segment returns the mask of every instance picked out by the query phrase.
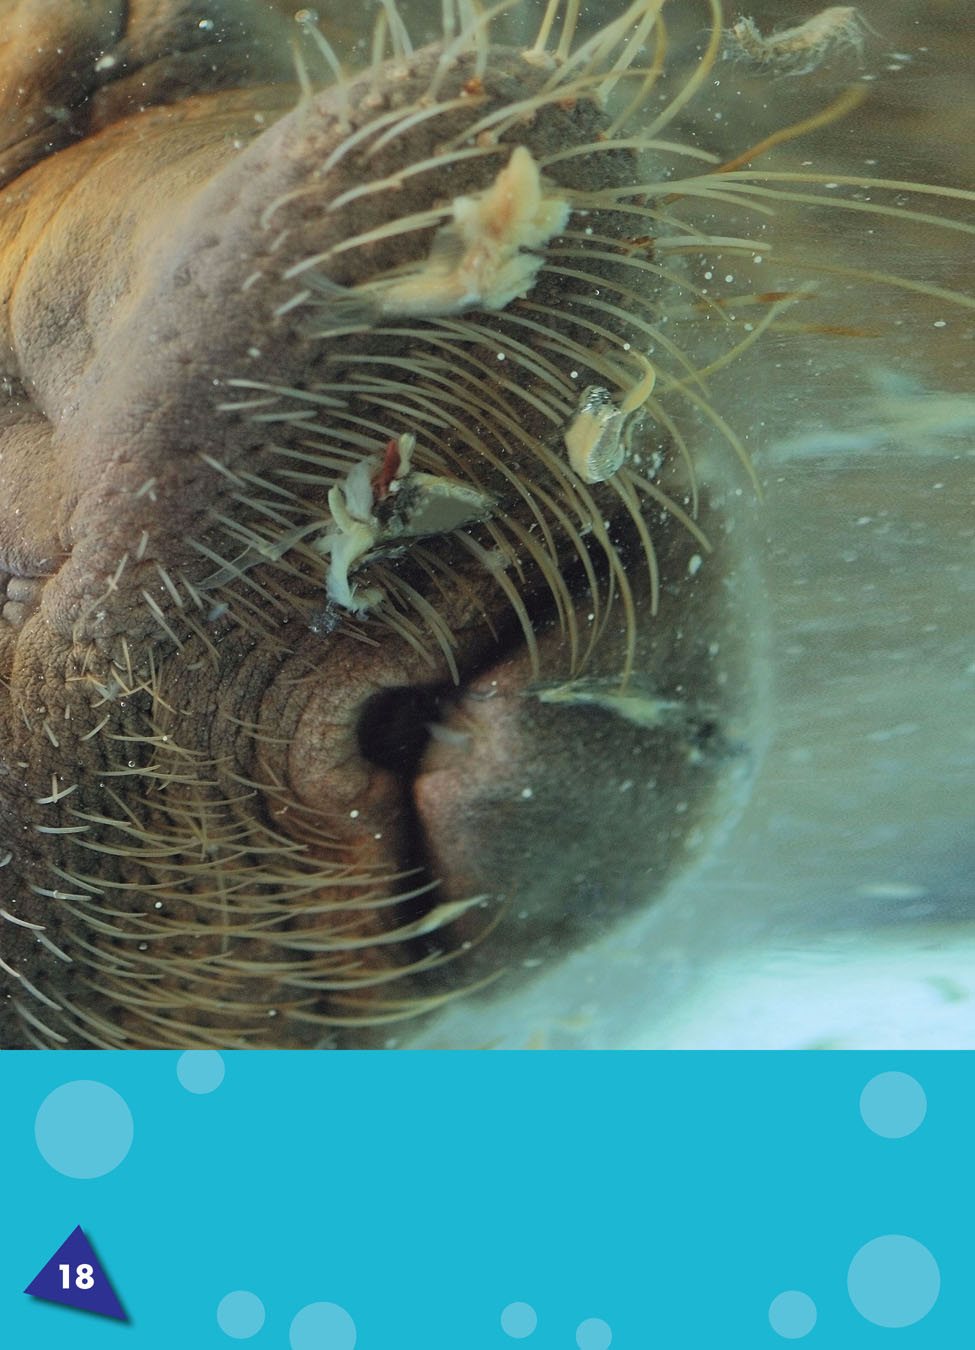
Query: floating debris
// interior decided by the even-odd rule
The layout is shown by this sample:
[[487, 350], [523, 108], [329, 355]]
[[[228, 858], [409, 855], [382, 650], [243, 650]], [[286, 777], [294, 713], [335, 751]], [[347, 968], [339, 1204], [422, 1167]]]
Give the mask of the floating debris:
[[621, 689], [619, 677], [592, 677], [554, 684], [535, 684], [527, 692], [540, 702], [550, 704], [588, 705], [602, 709], [642, 728], [654, 728], [688, 720], [688, 708], [684, 702], [661, 698], [653, 692], [633, 683]]
[[855, 7], [832, 6], [813, 16], [802, 24], [763, 35], [752, 18], [739, 18], [725, 34], [725, 56], [747, 59], [759, 65], [780, 67], [796, 75], [806, 74], [815, 69], [834, 52], [843, 48], [852, 48], [860, 58], [868, 25]]

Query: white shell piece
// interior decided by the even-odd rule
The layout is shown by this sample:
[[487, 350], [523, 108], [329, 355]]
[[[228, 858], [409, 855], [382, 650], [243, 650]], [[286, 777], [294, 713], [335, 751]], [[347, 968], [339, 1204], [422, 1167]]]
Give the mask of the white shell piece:
[[480, 492], [448, 478], [418, 472], [412, 473], [402, 482], [396, 499], [395, 512], [380, 538], [415, 537], [443, 534], [490, 517], [494, 508], [493, 500]]
[[538, 251], [566, 227], [571, 210], [568, 202], [543, 181], [537, 164], [528, 148], [518, 145], [491, 184], [480, 192], [456, 197], [451, 204], [451, 219], [435, 233], [427, 259], [404, 275], [343, 288], [325, 278], [311, 278], [310, 285], [328, 298], [321, 325], [314, 330], [321, 335], [367, 328], [384, 319], [458, 314], [474, 307], [497, 311], [532, 290], [545, 257]]
[[325, 588], [330, 602], [353, 613], [363, 614], [383, 599], [376, 589], [356, 589], [349, 575], [386, 545], [403, 540], [444, 534], [488, 518], [496, 508], [492, 498], [453, 479], [411, 470], [411, 463], [416, 441], [410, 432], [398, 437], [399, 466], [383, 501], [376, 501], [376, 474], [381, 462], [373, 456], [356, 462], [342, 484], [337, 484], [329, 490], [328, 500], [331, 522], [313, 546], [330, 559]]
[[564, 442], [568, 451], [570, 466], [584, 482], [591, 483], [606, 481], [621, 467], [625, 456], [625, 448], [622, 438], [624, 416], [607, 389], [597, 386], [588, 386], [582, 393], [576, 413], [564, 434]]

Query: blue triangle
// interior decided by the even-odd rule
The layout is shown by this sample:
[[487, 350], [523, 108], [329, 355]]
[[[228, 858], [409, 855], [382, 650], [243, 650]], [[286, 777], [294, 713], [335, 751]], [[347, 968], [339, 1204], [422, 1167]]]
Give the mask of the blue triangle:
[[83, 1230], [78, 1225], [40, 1271], [24, 1292], [37, 1298], [124, 1321], [129, 1320]]

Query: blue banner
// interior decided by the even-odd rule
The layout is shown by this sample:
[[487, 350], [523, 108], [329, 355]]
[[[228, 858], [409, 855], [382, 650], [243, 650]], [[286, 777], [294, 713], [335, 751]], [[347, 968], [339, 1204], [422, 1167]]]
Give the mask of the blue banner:
[[[966, 1346], [973, 1336], [971, 1115], [973, 1058], [966, 1054], [381, 1053], [43, 1052], [0, 1055], [0, 1135], [6, 1167], [0, 1319], [3, 1346], [169, 1350], [250, 1343], [259, 1350], [511, 1350], [648, 1350], [652, 1347], [772, 1347], [795, 1339], [837, 1350]], [[59, 1252], [71, 1237], [85, 1259], [74, 1263]]]

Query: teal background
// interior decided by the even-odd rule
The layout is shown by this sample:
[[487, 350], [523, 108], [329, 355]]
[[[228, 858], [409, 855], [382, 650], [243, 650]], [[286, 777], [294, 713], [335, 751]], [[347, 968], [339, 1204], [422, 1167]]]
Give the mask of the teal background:
[[[0, 1137], [5, 1175], [0, 1254], [0, 1342], [6, 1347], [130, 1348], [287, 1347], [290, 1321], [309, 1302], [339, 1302], [357, 1323], [357, 1350], [576, 1350], [575, 1328], [587, 1318], [602, 1318], [613, 1330], [612, 1348], [828, 1346], [829, 1350], [975, 1346], [972, 1222], [973, 1056], [965, 1053], [722, 1054], [718, 1053], [226, 1053], [224, 1082], [211, 1094], [188, 1093], [177, 1080], [175, 1052], [42, 1052], [0, 1054]], [[125, 1161], [102, 1178], [75, 1181], [52, 1170], [34, 1145], [34, 1117], [47, 1094], [72, 1079], [98, 1079], [122, 1095], [134, 1118], [134, 1141]], [[863, 1321], [846, 1294], [846, 1271], [860, 1245], [888, 1233], [907, 1234], [928, 1247], [941, 1268], [941, 1295], [928, 1316], [912, 1327], [888, 1330]], [[77, 1223], [86, 1231], [132, 1321], [127, 1325], [30, 1299], [22, 1291]], [[868, 1130], [859, 1113], [859, 1094], [873, 1075], [892, 1069], [914, 1075], [928, 1096], [925, 1122], [905, 1139], [885, 1139]], [[789, 1288], [805, 1291], [818, 1305], [817, 1327], [801, 1342], [784, 1341], [768, 1324], [769, 1303]], [[215, 1321], [220, 1298], [237, 1288], [253, 1291], [267, 1308], [264, 1328], [248, 1341], [228, 1338]], [[539, 1316], [535, 1334], [516, 1342], [500, 1329], [501, 1310], [515, 1300], [530, 1303]]]

